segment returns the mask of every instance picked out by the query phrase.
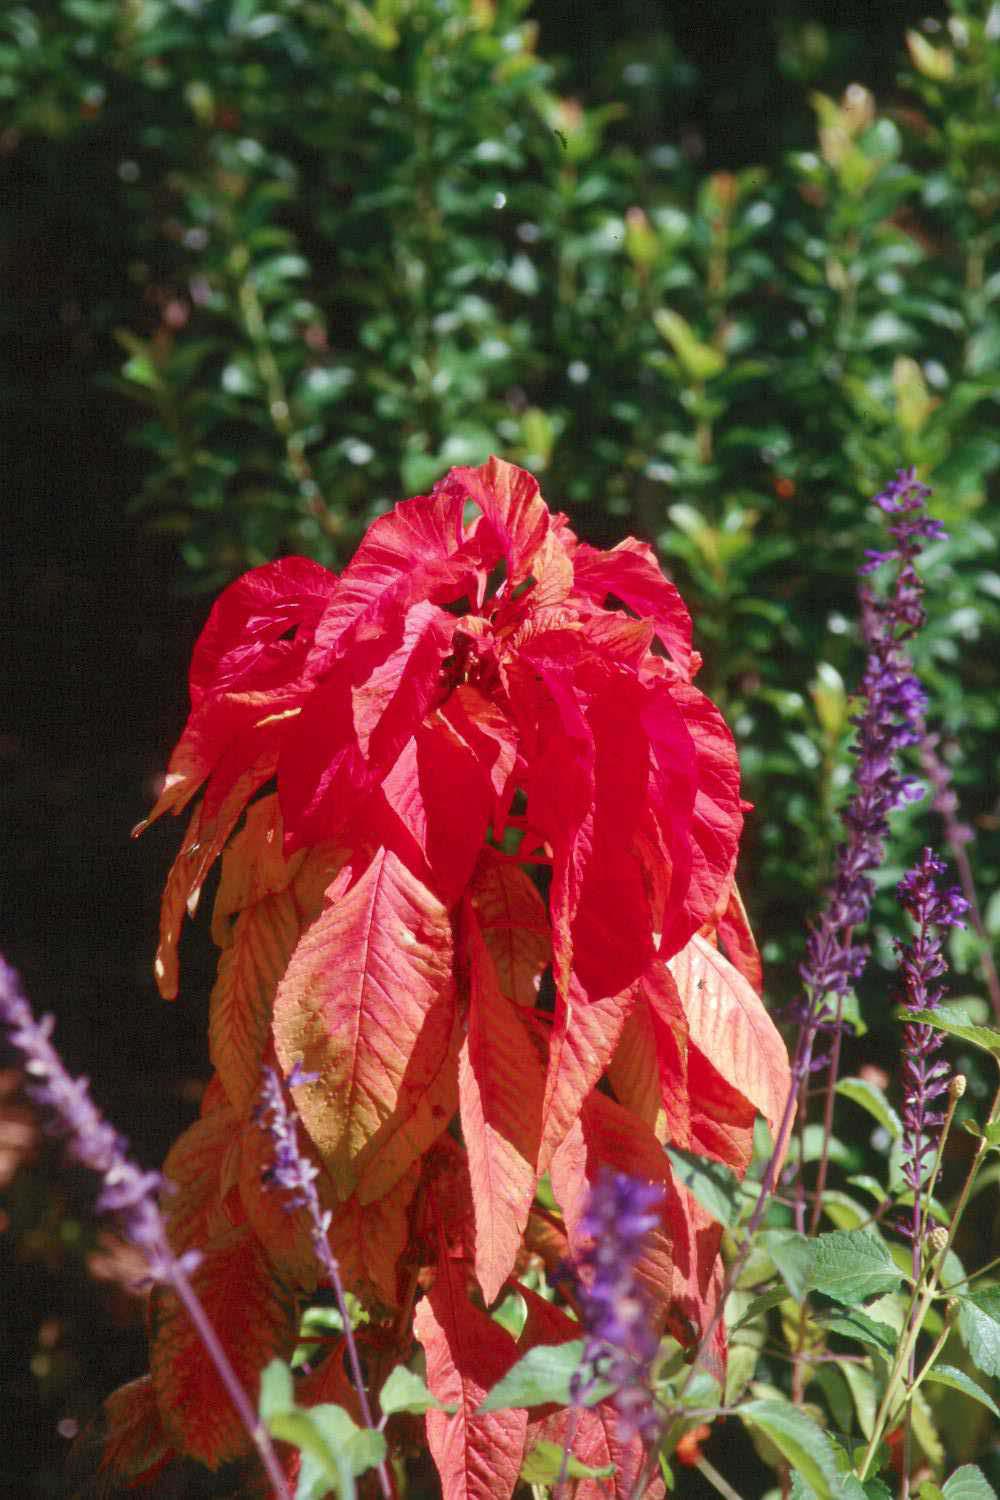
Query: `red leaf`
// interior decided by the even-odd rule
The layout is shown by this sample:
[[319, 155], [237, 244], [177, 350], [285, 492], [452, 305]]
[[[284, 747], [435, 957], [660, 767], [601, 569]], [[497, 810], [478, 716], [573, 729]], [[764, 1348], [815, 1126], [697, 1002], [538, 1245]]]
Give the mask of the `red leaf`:
[[475, 1270], [487, 1304], [491, 1304], [514, 1267], [534, 1194], [545, 1074], [537, 1049], [525, 1026], [519, 1007], [501, 993], [491, 958], [469, 904], [463, 926], [470, 973], [468, 1030], [459, 1060], [459, 1091], [463, 1136], [468, 1153], [475, 1215]]
[[531, 1008], [536, 1004], [541, 976], [551, 957], [551, 938], [545, 905], [537, 889], [525, 871], [488, 848], [484, 848], [470, 883], [469, 893], [481, 933], [492, 958], [501, 993], [517, 1004]]
[[696, 792], [690, 826], [690, 875], [682, 906], [675, 908], [664, 925], [660, 952], [665, 959], [677, 952], [708, 918], [727, 882], [734, 862], [743, 825], [739, 765], [733, 737], [720, 713], [708, 699], [687, 683], [671, 683], [670, 694], [680, 708], [695, 751]]
[[697, 935], [670, 962], [688, 1021], [691, 1043], [731, 1087], [764, 1116], [774, 1137], [788, 1097], [791, 1080], [786, 1048], [771, 1019], [749, 982], [718, 951]]
[[689, 678], [692, 674], [692, 628], [690, 615], [675, 585], [665, 578], [652, 548], [646, 543], [629, 536], [607, 553], [580, 543], [573, 555], [574, 591], [604, 607], [608, 595], [612, 594], [641, 617], [652, 621], [658, 637], [680, 670]]
[[231, 839], [222, 856], [220, 879], [212, 914], [212, 936], [218, 947], [225, 948], [233, 940], [232, 919], [267, 895], [286, 888], [305, 857], [301, 854], [286, 862], [283, 852], [283, 831], [277, 797], [271, 793], [248, 806], [243, 827]]
[[160, 1469], [176, 1455], [168, 1443], [159, 1412], [150, 1375], [145, 1375], [116, 1389], [104, 1402], [107, 1430], [100, 1466], [102, 1471], [110, 1470], [116, 1478], [131, 1487], [139, 1488], [150, 1481]]
[[456, 736], [440, 714], [434, 714], [412, 737], [381, 784], [380, 798], [384, 799], [384, 814], [376, 800], [369, 816], [373, 831], [449, 907], [454, 905], [466, 887], [486, 835], [493, 800], [488, 773], [469, 746]]
[[727, 906], [718, 923], [718, 933], [730, 961], [750, 984], [759, 996], [763, 994], [763, 974], [761, 956], [754, 938], [740, 893], [734, 881], [731, 887]]
[[[286, 1074], [300, 1058], [306, 1070], [320, 1074], [319, 1081], [295, 1090], [296, 1105], [341, 1193], [351, 1193], [363, 1168], [414, 1110], [442, 1067], [451, 1046], [454, 1015], [451, 926], [446, 909], [390, 852], [381, 849], [355, 885], [321, 913], [297, 946], [275, 997], [274, 1032], [278, 1057]], [[416, 1155], [432, 1137], [414, 1145]]]
[[286, 836], [286, 852], [320, 841], [338, 838], [347, 823], [363, 812], [363, 799], [384, 779], [434, 703], [442, 696], [442, 665], [448, 653], [456, 620], [425, 601], [393, 616], [384, 614], [378, 633], [356, 644], [337, 659], [323, 681], [315, 688], [283, 749], [279, 772], [279, 789]]
[[486, 571], [492, 564], [492, 559], [481, 560], [479, 546], [463, 537], [463, 501], [438, 490], [432, 495], [407, 499], [373, 522], [339, 581], [338, 588], [316, 630], [315, 671], [325, 671], [362, 632], [372, 639], [388, 615], [399, 616], [414, 602], [449, 603], [465, 596], [478, 598]]
[[[190, 1278], [198, 1298], [252, 1404], [256, 1407], [260, 1372], [272, 1357], [288, 1358], [295, 1344], [296, 1330], [293, 1302], [271, 1271], [259, 1243], [246, 1225], [229, 1231], [204, 1248], [203, 1260]], [[214, 1469], [248, 1451], [251, 1442], [187, 1312], [173, 1291], [159, 1286], [152, 1293], [150, 1308], [150, 1359], [152, 1380], [165, 1430], [179, 1450]]]
[[[683, 1185], [673, 1179], [674, 1187], [667, 1200], [667, 1212], [673, 1259], [672, 1293], [667, 1318], [667, 1328], [682, 1344], [690, 1347], [696, 1343], [717, 1310], [723, 1282], [723, 1270], [719, 1252], [723, 1229]], [[703, 1366], [721, 1382], [724, 1378], [727, 1351], [724, 1320], [719, 1317], [712, 1338], [702, 1356]]]
[[413, 1330], [426, 1351], [428, 1388], [439, 1401], [456, 1406], [455, 1412], [429, 1411], [425, 1417], [428, 1444], [441, 1478], [444, 1500], [509, 1500], [518, 1479], [527, 1424], [527, 1411], [511, 1410], [476, 1415], [487, 1392], [501, 1379], [518, 1357], [518, 1348], [509, 1333], [466, 1298], [462, 1265], [447, 1258], [440, 1265], [433, 1288], [416, 1308]]
[[500, 541], [507, 563], [506, 597], [531, 577], [535, 582], [530, 602], [533, 606], [558, 602], [568, 594], [572, 583], [572, 564], [559, 538], [552, 530], [552, 517], [540, 493], [537, 482], [530, 473], [494, 456], [478, 468], [457, 468], [450, 471], [439, 487], [440, 492], [459, 497], [468, 496], [480, 507], [490, 527]]
[[[337, 583], [335, 576], [309, 559], [290, 557], [250, 571], [224, 591], [215, 604], [193, 652], [190, 674], [191, 713], [169, 766], [163, 792], [140, 830], [167, 810], [180, 811], [236, 738], [253, 738], [254, 726], [267, 717], [295, 708], [302, 695], [302, 674], [315, 625]], [[259, 751], [251, 748], [245, 761], [257, 760]], [[281, 639], [294, 629], [294, 639]]]
[[553, 1152], [561, 1143], [579, 1114], [585, 1099], [597, 1083], [613, 1055], [637, 996], [637, 986], [631, 986], [619, 995], [592, 1001], [582, 995], [574, 980], [570, 982], [568, 995], [557, 998], [555, 1019], [551, 1036], [543, 1112], [542, 1138], [538, 1164], [539, 1172], [547, 1170]]

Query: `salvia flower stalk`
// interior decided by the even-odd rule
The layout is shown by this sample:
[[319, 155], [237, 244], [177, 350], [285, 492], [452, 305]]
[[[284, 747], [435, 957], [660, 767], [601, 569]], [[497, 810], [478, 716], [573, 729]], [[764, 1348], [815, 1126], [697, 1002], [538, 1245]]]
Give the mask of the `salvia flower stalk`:
[[102, 1184], [95, 1206], [97, 1213], [115, 1215], [126, 1238], [143, 1254], [151, 1281], [171, 1288], [183, 1305], [259, 1456], [278, 1500], [290, 1500], [284, 1474], [275, 1451], [196, 1294], [190, 1278], [202, 1259], [196, 1248], [175, 1255], [157, 1200], [164, 1181], [159, 1173], [144, 1170], [131, 1159], [126, 1139], [106, 1121], [90, 1096], [88, 1079], [70, 1075], [50, 1039], [55, 1024], [51, 1015], [37, 1019], [13, 969], [0, 956], [0, 1017], [10, 1041], [24, 1058], [27, 1096], [45, 1112], [48, 1132], [65, 1138], [70, 1156], [97, 1175]]
[[[923, 1195], [928, 1167], [936, 1156], [939, 1131], [946, 1117], [937, 1104], [947, 1092], [951, 1073], [942, 1055], [944, 1040], [942, 1034], [929, 1025], [909, 1020], [904, 1026], [902, 1046], [903, 1122], [902, 1148], [904, 1177], [914, 1196], [909, 1232], [912, 1237], [915, 1277], [919, 1277], [922, 1236], [926, 1227]], [[962, 925], [969, 904], [956, 886], [941, 891], [937, 883], [947, 866], [928, 847], [897, 887], [901, 903], [917, 928], [911, 943], [896, 942], [905, 994], [903, 1005], [909, 1011], [933, 1011], [939, 1007], [945, 987], [939, 982], [947, 969], [942, 943], [949, 929]]]
[[[256, 1121], [267, 1134], [272, 1144], [273, 1161], [262, 1170], [264, 1185], [282, 1191], [291, 1206], [306, 1210], [310, 1224], [312, 1240], [319, 1263], [334, 1293], [341, 1318], [352, 1377], [364, 1426], [373, 1428], [374, 1424], [339, 1266], [328, 1241], [332, 1214], [322, 1208], [316, 1186], [319, 1170], [300, 1150], [298, 1139], [298, 1116], [288, 1105], [277, 1071], [266, 1067], [263, 1071], [260, 1102], [255, 1115]], [[288, 1074], [288, 1088], [303, 1086], [316, 1080], [297, 1063]], [[386, 1465], [382, 1462], [376, 1467], [380, 1488], [386, 1500], [393, 1494]]]
[[648, 1236], [659, 1224], [659, 1208], [664, 1197], [662, 1185], [641, 1181], [623, 1172], [604, 1172], [594, 1187], [580, 1226], [589, 1243], [578, 1259], [581, 1311], [586, 1334], [581, 1371], [574, 1377], [572, 1396], [580, 1402], [591, 1382], [604, 1379], [616, 1387], [612, 1398], [621, 1418], [620, 1433], [626, 1439], [637, 1432], [647, 1446], [659, 1435], [660, 1424], [651, 1389], [652, 1365], [660, 1345], [645, 1293], [636, 1275], [636, 1265]]

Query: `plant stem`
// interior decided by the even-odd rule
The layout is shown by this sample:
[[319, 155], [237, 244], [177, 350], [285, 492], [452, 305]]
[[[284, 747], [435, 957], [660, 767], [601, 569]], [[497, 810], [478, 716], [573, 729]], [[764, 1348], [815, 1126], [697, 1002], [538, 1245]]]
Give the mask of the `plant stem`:
[[742, 1500], [741, 1496], [715, 1468], [705, 1457], [700, 1457], [696, 1460], [695, 1467], [712, 1486], [727, 1500]]

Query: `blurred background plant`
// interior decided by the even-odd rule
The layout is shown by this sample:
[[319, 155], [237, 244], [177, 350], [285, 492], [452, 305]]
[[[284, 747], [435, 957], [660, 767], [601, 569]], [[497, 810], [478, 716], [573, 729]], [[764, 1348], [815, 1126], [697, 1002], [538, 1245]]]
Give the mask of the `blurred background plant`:
[[[188, 1013], [155, 1009], [145, 971], [168, 832], [136, 852], [123, 845], [183, 715], [182, 666], [213, 591], [244, 568], [293, 550], [338, 567], [376, 512], [493, 450], [528, 467], [587, 540], [606, 546], [630, 531], [654, 541], [692, 607], [708, 690], [734, 725], [753, 802], [742, 876], [776, 1004], [792, 996], [806, 921], [829, 874], [859, 662], [854, 569], [877, 532], [868, 500], [900, 464], [915, 464], [950, 535], [927, 551], [930, 620], [915, 649], [983, 899], [987, 943], [1000, 931], [1000, 805], [997, 783], [1000, 402], [1000, 5], [984, 0], [851, 6], [832, 0], [592, 7], [585, 18], [561, 0], [13, 0], [0, 15], [0, 187], [5, 203], [2, 385], [11, 554], [7, 585], [19, 656], [1, 752], [13, 771], [4, 800], [21, 879], [9, 898], [9, 947], [42, 1004], [74, 1008], [63, 1033], [152, 1161], [191, 1113], [208, 964], [194, 953]], [[875, 959], [858, 1010], [868, 1034], [847, 1060], [892, 1070], [898, 1043], [887, 995], [897, 878], [939, 828], [927, 803], [907, 812], [880, 886]], [[30, 1373], [31, 1349], [11, 1378], [25, 1410], [85, 1412], [102, 1394], [78, 1363], [60, 1385]], [[74, 1216], [23, 1173], [12, 1200], [19, 1258], [30, 1258], [49, 1214], [48, 1262]], [[953, 935], [951, 957], [973, 1018], [988, 1014], [980, 937], [973, 928]], [[3, 1334], [23, 1351], [38, 1333], [12, 1305]], [[980, 1061], [963, 1055], [971, 1109], [989, 1085]], [[150, 1056], [164, 1069], [156, 1114], [145, 1101]], [[860, 1127], [852, 1159], [889, 1150]], [[50, 1467], [35, 1492], [59, 1493]]]

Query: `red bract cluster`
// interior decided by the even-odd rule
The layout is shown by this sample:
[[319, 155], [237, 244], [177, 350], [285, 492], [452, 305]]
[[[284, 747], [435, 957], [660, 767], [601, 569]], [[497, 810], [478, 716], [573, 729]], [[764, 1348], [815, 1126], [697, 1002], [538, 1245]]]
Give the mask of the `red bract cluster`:
[[[647, 545], [630, 539], [605, 553], [581, 543], [526, 472], [493, 458], [480, 469], [455, 469], [428, 495], [405, 501], [375, 522], [342, 576], [295, 557], [253, 570], [220, 597], [193, 654], [190, 716], [153, 815], [180, 810], [204, 788], [166, 887], [157, 974], [165, 995], [177, 994], [177, 934], [217, 856], [224, 856], [212, 931], [223, 952], [209, 1017], [214, 1078], [199, 1121], [176, 1145], [166, 1168], [181, 1187], [169, 1206], [178, 1243], [200, 1245], [205, 1298], [226, 1279], [225, 1318], [247, 1378], [294, 1344], [296, 1304], [317, 1279], [306, 1227], [260, 1193], [261, 1142], [250, 1121], [264, 1065], [318, 1075], [293, 1093], [309, 1135], [346, 1285], [369, 1307], [372, 1380], [423, 1341], [432, 1390], [457, 1410], [428, 1414], [427, 1437], [448, 1495], [507, 1500], [527, 1442], [554, 1434], [562, 1415], [475, 1412], [485, 1392], [530, 1345], [577, 1336], [572, 1317], [534, 1308], [518, 1342], [486, 1311], [536, 1255], [552, 1266], [582, 1249], [581, 1214], [602, 1168], [642, 1175], [664, 1187], [661, 1221], [638, 1268], [659, 1326], [690, 1343], [715, 1305], [719, 1229], [671, 1177], [665, 1141], [746, 1170], [756, 1111], [775, 1123], [789, 1085], [784, 1049], [758, 998], [759, 964], [732, 879], [742, 821], [737, 754], [722, 716], [691, 683], [698, 665], [687, 610]], [[214, 1464], [237, 1455], [243, 1441], [226, 1399], [197, 1361], [193, 1337], [166, 1296], [154, 1307], [152, 1382], [172, 1447]], [[580, 1428], [585, 1461], [616, 1445], [613, 1409], [599, 1408]], [[624, 1494], [638, 1464], [615, 1453]], [[547, 1173], [558, 1213], [535, 1197]]]

